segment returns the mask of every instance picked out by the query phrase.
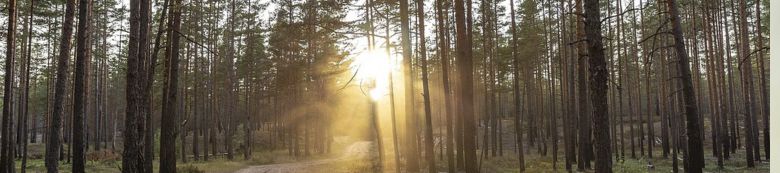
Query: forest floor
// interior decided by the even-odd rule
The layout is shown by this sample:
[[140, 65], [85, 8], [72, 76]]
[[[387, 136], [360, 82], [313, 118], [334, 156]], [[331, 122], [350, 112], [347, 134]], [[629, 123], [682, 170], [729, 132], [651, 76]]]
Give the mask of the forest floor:
[[[331, 158], [299, 162], [253, 166], [236, 171], [236, 173], [270, 173], [315, 172], [338, 172], [337, 170], [329, 169], [322, 169], [329, 167], [326, 165], [334, 165], [332, 164], [340, 165], [341, 163], [352, 162], [360, 162], [369, 158], [373, 147], [372, 142], [364, 141], [356, 142], [348, 146], [344, 151], [342, 156]], [[349, 164], [344, 166], [351, 167]]]
[[[289, 156], [286, 150], [268, 151], [262, 151], [254, 152], [251, 160], [245, 160], [239, 156], [233, 160], [228, 160], [223, 157], [213, 158], [208, 161], [192, 161], [185, 163], [179, 163], [179, 173], [254, 173], [315, 172], [373, 172], [369, 157], [374, 150], [371, 142], [352, 142], [339, 149], [334, 149], [333, 154], [317, 155], [304, 158], [296, 158]], [[654, 152], [654, 159], [638, 154], [636, 159], [631, 158], [629, 149], [627, 147], [625, 159], [615, 162], [613, 168], [615, 172], [635, 173], [648, 172], [672, 172], [672, 159], [663, 159], [660, 148]], [[728, 160], [724, 160], [724, 169], [717, 169], [717, 161], [705, 147], [705, 155], [706, 163], [705, 172], [729, 172], [740, 173], [769, 172], [769, 162], [758, 162], [756, 168], [746, 168], [744, 150], [739, 150]], [[96, 172], [105, 173], [120, 172], [121, 162], [119, 153], [100, 151], [88, 152], [87, 172]], [[483, 159], [481, 169], [485, 172], [518, 172], [518, 166], [517, 154], [512, 147], [506, 146], [504, 155]], [[553, 170], [552, 160], [549, 156], [540, 156], [535, 149], [531, 149], [530, 154], [525, 154], [526, 166], [526, 172], [567, 172], [564, 166], [563, 153], [558, 154], [560, 158]], [[29, 147], [30, 158], [27, 164], [27, 172], [45, 172], [45, 166], [42, 158], [43, 146], [38, 144], [34, 144]], [[385, 172], [395, 172], [392, 153], [393, 149], [387, 148], [388, 155], [385, 159], [386, 161]], [[446, 160], [437, 155], [438, 170], [446, 171]], [[70, 163], [62, 160], [59, 167], [60, 172], [70, 172]], [[20, 166], [22, 161], [16, 160], [17, 170]], [[477, 151], [480, 156], [481, 151]], [[572, 166], [576, 169], [576, 165]]]
[[[671, 158], [671, 154], [666, 158], [663, 157], [663, 151], [657, 138], [652, 158], [642, 154], [637, 146], [636, 158], [631, 158], [631, 148], [627, 146], [624, 149], [624, 154], [623, 159], [618, 160], [613, 163], [613, 171], [617, 173], [640, 173], [649, 172], [668, 173], [673, 171], [673, 163]], [[504, 155], [502, 156], [484, 158], [481, 168], [484, 172], [519, 172], [517, 154], [515, 143], [514, 128], [511, 120], [504, 119], [502, 125], [505, 130], [503, 133], [503, 141]], [[723, 162], [724, 167], [720, 170], [717, 166], [717, 159], [713, 155], [711, 146], [711, 140], [705, 140], [705, 165], [704, 172], [722, 172], [745, 173], [762, 173], [769, 172], [769, 162], [765, 160], [761, 162], [756, 162], [756, 168], [747, 168], [746, 163], [744, 146], [731, 155], [731, 158]], [[528, 144], [526, 146], [525, 162], [526, 172], [569, 172], [565, 170], [564, 149], [562, 143], [558, 150], [558, 159], [554, 167], [550, 152], [545, 157], [539, 153], [536, 147], [533, 147]], [[438, 161], [440, 170], [446, 170], [446, 161]], [[679, 155], [678, 161], [680, 172], [684, 172], [682, 166], [682, 155]], [[705, 128], [706, 134], [710, 134], [709, 122], [705, 119]], [[661, 129], [660, 121], [655, 121], [654, 125], [656, 129]], [[577, 163], [572, 163], [572, 169], [577, 170]], [[482, 151], [477, 151], [478, 156], [482, 156]], [[613, 152], [619, 152], [620, 148], [615, 148]], [[626, 129], [626, 134], [629, 134], [630, 130]], [[480, 135], [484, 132], [480, 130]], [[614, 153], [612, 159], [615, 160]], [[584, 172], [594, 172], [591, 170]], [[561, 143], [563, 139], [559, 139]]]
[[[221, 156], [215, 158], [211, 157], [209, 161], [201, 161], [178, 162], [179, 173], [250, 173], [321, 172], [337, 173], [358, 172], [375, 172], [371, 161], [376, 153], [372, 142], [363, 141], [346, 137], [340, 137], [335, 140], [331, 154], [316, 154], [305, 157], [295, 157], [288, 154], [287, 150], [259, 151], [253, 152], [252, 158], [245, 160], [239, 152], [234, 160], [229, 160]], [[630, 148], [625, 147], [625, 159], [617, 160], [613, 165], [614, 172], [621, 173], [663, 172], [665, 173], [672, 172], [672, 159], [662, 157], [662, 152], [660, 147], [656, 145], [652, 159], [637, 152], [636, 158], [632, 158]], [[509, 120], [504, 120], [503, 144], [504, 156], [484, 157], [479, 160], [482, 172], [519, 172], [517, 156], [514, 143], [514, 133]], [[731, 159], [725, 160], [723, 169], [717, 168], [717, 160], [712, 155], [709, 139], [705, 143], [705, 172], [731, 172], [738, 173], [769, 172], [769, 165], [767, 161], [757, 163], [756, 168], [747, 168], [745, 161], [745, 151], [741, 148], [731, 155]], [[558, 160], [554, 167], [550, 152], [547, 156], [540, 155], [535, 147], [526, 146], [525, 163], [527, 172], [566, 172], [563, 151], [563, 147], [559, 148]], [[87, 154], [86, 172], [92, 172], [107, 173], [120, 172], [121, 162], [121, 152], [114, 153], [106, 151], [94, 151], [90, 150]], [[44, 147], [41, 143], [29, 145], [29, 157], [26, 171], [34, 173], [46, 171], [43, 159]], [[392, 145], [385, 145], [386, 154], [384, 172], [396, 172]], [[437, 155], [437, 166], [439, 171], [447, 171], [445, 156]], [[59, 167], [60, 172], [70, 172], [70, 163], [66, 160], [62, 160]], [[20, 168], [21, 160], [15, 160], [16, 168]], [[483, 157], [482, 150], [478, 150], [477, 154]], [[384, 144], [393, 144], [388, 138]], [[440, 145], [436, 145], [437, 152], [441, 151]], [[155, 171], [158, 162], [154, 161]], [[682, 159], [678, 159], [679, 163], [682, 166]], [[577, 165], [572, 165], [575, 170]]]

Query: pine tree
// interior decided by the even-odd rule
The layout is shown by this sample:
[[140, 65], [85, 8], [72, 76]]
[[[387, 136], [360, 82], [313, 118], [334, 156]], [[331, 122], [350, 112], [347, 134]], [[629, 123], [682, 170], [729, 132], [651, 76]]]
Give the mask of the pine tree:
[[181, 115], [176, 111], [179, 98], [178, 91], [179, 77], [180, 33], [182, 7], [181, 0], [173, 0], [171, 6], [171, 11], [167, 26], [166, 37], [168, 40], [166, 43], [165, 65], [166, 67], [164, 85], [161, 124], [160, 153], [160, 165], [159, 172], [165, 172], [176, 173], [176, 158], [175, 139], [179, 132], [176, 121]]
[[586, 35], [589, 63], [590, 78], [589, 85], [591, 90], [590, 95], [593, 112], [593, 119], [592, 119], [594, 131], [595, 159], [595, 172], [612, 172], [611, 152], [609, 131], [609, 118], [607, 100], [607, 85], [608, 75], [602, 42], [600, 8], [598, 0], [584, 0], [584, 6], [585, 25], [584, 30]]
[[12, 110], [13, 88], [14, 69], [16, 58], [16, 31], [17, 23], [16, 25], [17, 12], [16, 7], [17, 3], [16, 0], [9, 0], [7, 5], [8, 11], [8, 24], [6, 36], [6, 46], [4, 80], [3, 93], [3, 101], [2, 124], [0, 124], [0, 134], [2, 134], [0, 142], [0, 166], [0, 172], [5, 172], [9, 173], [13, 172], [14, 166], [8, 166], [13, 164], [13, 156], [12, 123]]
[[73, 138], [73, 163], [72, 172], [80, 173], [85, 171], [85, 155], [87, 142], [85, 133], [87, 130], [85, 122], [85, 119], [88, 112], [87, 109], [89, 105], [87, 101], [88, 93], [88, 80], [90, 75], [89, 72], [89, 65], [91, 60], [90, 35], [92, 31], [91, 26], [92, 1], [86, 0], [79, 0], [79, 17], [78, 30], [76, 38], [76, 58], [75, 69], [73, 111], [73, 128], [72, 132]]

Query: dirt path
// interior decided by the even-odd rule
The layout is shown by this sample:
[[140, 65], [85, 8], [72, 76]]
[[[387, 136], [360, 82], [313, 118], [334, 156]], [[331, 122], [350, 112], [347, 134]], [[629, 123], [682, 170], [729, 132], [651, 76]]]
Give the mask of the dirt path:
[[369, 157], [372, 145], [372, 143], [367, 141], [363, 141], [359, 142], [356, 142], [348, 146], [344, 151], [343, 155], [335, 158], [298, 162], [277, 164], [263, 165], [253, 166], [234, 172], [237, 173], [282, 173], [305, 172], [317, 172], [314, 170], [308, 170], [314, 168], [317, 166], [344, 160], [361, 158], [365, 158]]

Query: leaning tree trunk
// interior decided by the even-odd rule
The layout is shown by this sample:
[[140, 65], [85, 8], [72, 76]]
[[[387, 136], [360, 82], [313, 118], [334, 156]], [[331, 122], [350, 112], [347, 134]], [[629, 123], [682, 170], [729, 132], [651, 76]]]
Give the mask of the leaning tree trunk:
[[678, 58], [677, 68], [678, 74], [682, 88], [684, 111], [686, 118], [686, 123], [688, 156], [689, 160], [686, 161], [689, 166], [687, 171], [690, 173], [701, 172], [704, 165], [704, 161], [701, 134], [701, 126], [699, 126], [699, 114], [696, 101], [695, 94], [693, 90], [692, 82], [690, 73], [689, 58], [685, 46], [677, 4], [675, 0], [666, 0], [672, 25], [672, 33], [674, 37], [675, 48], [675, 52]]

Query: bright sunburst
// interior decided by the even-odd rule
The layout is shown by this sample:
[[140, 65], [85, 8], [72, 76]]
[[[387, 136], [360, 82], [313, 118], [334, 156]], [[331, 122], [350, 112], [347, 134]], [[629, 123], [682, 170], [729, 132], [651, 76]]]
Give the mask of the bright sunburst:
[[369, 94], [373, 100], [378, 100], [388, 93], [389, 89], [389, 80], [388, 76], [394, 66], [393, 60], [392, 62], [385, 51], [371, 50], [362, 53], [355, 57], [352, 66], [353, 72], [357, 73], [357, 78], [363, 83], [368, 83], [375, 82], [375, 85], [370, 89]]

